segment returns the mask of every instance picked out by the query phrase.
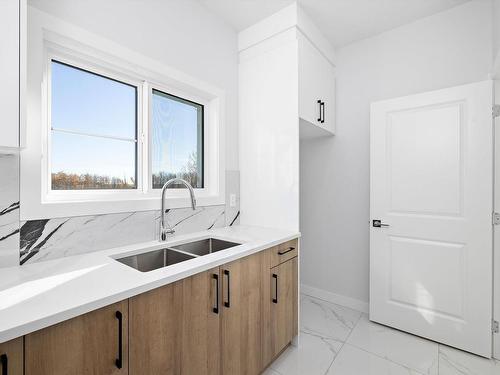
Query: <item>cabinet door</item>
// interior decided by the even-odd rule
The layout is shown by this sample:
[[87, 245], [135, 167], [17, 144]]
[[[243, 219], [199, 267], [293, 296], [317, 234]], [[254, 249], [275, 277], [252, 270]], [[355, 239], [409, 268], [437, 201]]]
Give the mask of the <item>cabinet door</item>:
[[235, 261], [221, 267], [222, 289], [222, 375], [259, 375], [262, 369], [261, 332], [261, 308], [262, 302], [261, 291], [262, 267], [260, 253]]
[[19, 339], [12, 340], [5, 343], [0, 343], [0, 375], [23, 375], [23, 338], [17, 338]]
[[267, 276], [267, 302], [268, 306], [263, 308], [268, 315], [264, 317], [268, 325], [266, 332], [263, 332], [264, 338], [263, 353], [264, 361], [264, 365], [268, 365], [292, 340], [298, 333], [298, 267], [297, 258], [293, 258], [269, 270]]
[[335, 87], [335, 73], [332, 65], [310, 41], [299, 33], [299, 116], [306, 121], [330, 132], [334, 131], [335, 107], [335, 99], [334, 95]]
[[2, 109], [2, 135], [0, 138], [0, 147], [19, 147], [19, 75], [20, 67], [19, 62], [20, 46], [20, 0], [2, 0], [0, 4], [0, 72], [2, 84], [0, 86], [0, 101]]
[[220, 341], [219, 310], [217, 294], [219, 289], [218, 280], [219, 269], [217, 268], [137, 296], [130, 299], [130, 375], [160, 375], [181, 374], [185, 375], [196, 374], [218, 375], [220, 371]]
[[128, 374], [128, 300], [126, 300], [44, 329], [25, 336], [25, 375], [111, 375]]

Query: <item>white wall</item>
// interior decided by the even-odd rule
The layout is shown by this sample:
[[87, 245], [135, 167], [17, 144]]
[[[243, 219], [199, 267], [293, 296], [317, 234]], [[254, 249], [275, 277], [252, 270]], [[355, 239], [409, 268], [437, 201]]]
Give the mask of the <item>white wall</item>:
[[495, 69], [494, 73], [496, 77], [500, 77], [500, 0], [493, 0], [493, 10], [492, 14], [493, 18], [493, 57], [495, 61]]
[[226, 170], [238, 169], [237, 96], [238, 64], [237, 33], [194, 0], [149, 0], [145, 1], [129, 0], [50, 0], [30, 0], [29, 4], [101, 36], [109, 39], [172, 67], [226, 90], [227, 98], [226, 139]]
[[362, 40], [337, 50], [337, 133], [333, 138], [301, 142], [301, 212], [302, 252], [301, 275], [303, 284], [366, 302], [369, 295], [369, 104], [374, 101], [483, 80], [487, 79], [492, 65], [492, 5], [490, 1], [476, 0], [368, 39]]

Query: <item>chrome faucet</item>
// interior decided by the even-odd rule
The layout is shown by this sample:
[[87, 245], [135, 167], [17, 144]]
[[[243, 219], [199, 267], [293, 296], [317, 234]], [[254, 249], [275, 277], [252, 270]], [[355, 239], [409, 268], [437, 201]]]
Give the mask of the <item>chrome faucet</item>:
[[164, 184], [162, 188], [161, 201], [161, 212], [160, 235], [160, 241], [166, 241], [168, 235], [171, 235], [175, 233], [175, 231], [168, 223], [165, 219], [165, 197], [167, 188], [172, 184], [179, 183], [183, 185], [188, 189], [190, 193], [191, 203], [192, 209], [195, 210], [196, 208], [196, 200], [193, 187], [186, 181], [180, 178], [174, 178], [169, 180]]

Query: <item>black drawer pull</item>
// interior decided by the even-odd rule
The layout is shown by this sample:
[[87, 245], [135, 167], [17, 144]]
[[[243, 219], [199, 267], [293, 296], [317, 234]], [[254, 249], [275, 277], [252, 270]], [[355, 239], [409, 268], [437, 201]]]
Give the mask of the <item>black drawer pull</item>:
[[322, 102], [321, 100], [317, 100], [317, 102], [319, 105], [319, 116], [317, 120], [319, 122], [323, 121], [322, 120]]
[[273, 274], [272, 276], [275, 280], [275, 298], [272, 299], [272, 302], [276, 304], [278, 303], [278, 276], [277, 274]]
[[220, 313], [219, 312], [219, 278], [218, 274], [213, 274], [212, 276], [213, 280], [215, 280], [216, 289], [215, 294], [216, 294], [216, 298], [215, 307], [213, 307], [213, 312], [216, 314]]
[[227, 301], [224, 302], [224, 306], [227, 308], [230, 308], [230, 271], [228, 270], [224, 270], [224, 275], [228, 276], [227, 277]]
[[290, 247], [285, 251], [280, 251], [279, 250], [278, 255], [283, 255], [296, 249], [294, 248], [296, 247]]
[[8, 375], [8, 358], [7, 354], [2, 354], [0, 357], [1, 368], [2, 370], [2, 375]]
[[118, 320], [118, 357], [115, 362], [116, 367], [121, 370], [123, 363], [123, 332], [122, 334], [123, 328], [123, 317], [121, 312], [117, 310], [115, 315]]

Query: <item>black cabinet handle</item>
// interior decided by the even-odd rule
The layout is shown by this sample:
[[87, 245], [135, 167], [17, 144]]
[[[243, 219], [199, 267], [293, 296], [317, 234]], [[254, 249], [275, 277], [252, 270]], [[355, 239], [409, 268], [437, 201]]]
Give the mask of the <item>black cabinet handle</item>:
[[227, 308], [230, 308], [230, 271], [228, 270], [224, 270], [224, 275], [228, 276], [227, 277], [227, 301], [224, 302], [224, 306]]
[[0, 357], [1, 368], [2, 370], [2, 375], [8, 375], [8, 358], [7, 354], [2, 354]]
[[324, 123], [325, 121], [325, 102], [321, 102], [320, 105], [320, 113], [321, 123]]
[[319, 116], [317, 120], [319, 122], [323, 121], [322, 120], [322, 102], [321, 100], [317, 100], [317, 102], [319, 105]]
[[218, 274], [213, 274], [212, 277], [214, 281], [215, 279], [216, 290], [215, 295], [216, 293], [216, 298], [215, 307], [213, 307], [213, 312], [216, 314], [220, 313], [219, 312], [219, 279]]
[[278, 255], [283, 255], [296, 249], [294, 247], [290, 247], [285, 251], [280, 251], [279, 250]]
[[273, 274], [272, 276], [275, 280], [275, 298], [272, 299], [272, 302], [276, 304], [278, 303], [278, 276], [277, 274]]
[[123, 317], [121, 312], [117, 310], [115, 315], [118, 320], [118, 357], [115, 362], [116, 367], [121, 370], [123, 363], [123, 332], [122, 334], [123, 328]]

